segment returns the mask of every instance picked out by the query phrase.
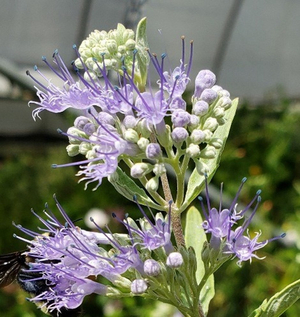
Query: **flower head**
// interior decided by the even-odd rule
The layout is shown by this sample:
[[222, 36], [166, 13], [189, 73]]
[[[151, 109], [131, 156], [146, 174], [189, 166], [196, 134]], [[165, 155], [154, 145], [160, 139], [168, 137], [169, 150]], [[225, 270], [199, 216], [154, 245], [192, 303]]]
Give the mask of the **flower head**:
[[[218, 211], [215, 207], [211, 208], [208, 190], [207, 179], [206, 180], [206, 197], [208, 212], [206, 210], [203, 204], [201, 196], [200, 198], [202, 209], [206, 219], [202, 225], [205, 232], [211, 234], [210, 243], [210, 248], [221, 251], [225, 255], [232, 255], [238, 258], [237, 264], [240, 265], [243, 261], [252, 260], [253, 257], [260, 259], [254, 252], [265, 246], [268, 242], [285, 236], [284, 234], [279, 237], [259, 242], [258, 239], [262, 232], [256, 233], [253, 239], [250, 237], [248, 228], [256, 212], [261, 199], [260, 195], [261, 191], [257, 191], [256, 195], [252, 200], [245, 208], [238, 212], [237, 209], [237, 200], [244, 184], [247, 178], [243, 178], [242, 182], [232, 203], [229, 208], [222, 208], [222, 200], [220, 201], [220, 205]], [[244, 220], [242, 225], [238, 226], [236, 225], [242, 220]], [[253, 210], [249, 208], [256, 202], [255, 206]], [[244, 217], [247, 215], [248, 219]]]

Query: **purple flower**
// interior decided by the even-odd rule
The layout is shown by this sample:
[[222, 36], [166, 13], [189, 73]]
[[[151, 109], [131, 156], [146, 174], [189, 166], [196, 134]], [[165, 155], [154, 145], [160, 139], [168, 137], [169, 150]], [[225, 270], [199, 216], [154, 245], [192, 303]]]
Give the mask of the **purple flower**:
[[[61, 308], [73, 309], [80, 306], [85, 296], [94, 293], [102, 295], [106, 295], [109, 290], [109, 286], [104, 285], [96, 281], [97, 276], [101, 275], [114, 284], [127, 283], [127, 288], [130, 289], [130, 282], [120, 276], [120, 274], [124, 273], [127, 269], [142, 264], [132, 246], [122, 247], [116, 242], [111, 234], [106, 234], [103, 232], [88, 232], [75, 226], [69, 218], [56, 199], [56, 204], [66, 222], [63, 226], [50, 211], [45, 211], [46, 220], [42, 218], [33, 212], [46, 227], [39, 233], [33, 232], [18, 225], [19, 229], [34, 239], [30, 240], [19, 237], [18, 238], [28, 243], [29, 249], [25, 254], [35, 261], [30, 263], [29, 269], [24, 270], [30, 278], [25, 281], [33, 281], [43, 279], [49, 287], [29, 300], [36, 302], [43, 301], [49, 312], [56, 310], [60, 311]], [[109, 244], [113, 246], [115, 251], [113, 256], [109, 255], [107, 251], [100, 246], [105, 244]]]
[[53, 53], [53, 60], [56, 65], [56, 69], [49, 64], [44, 56], [43, 60], [46, 64], [62, 82], [62, 88], [55, 86], [51, 81], [42, 74], [36, 66], [34, 68], [45, 81], [47, 85], [40, 82], [31, 75], [28, 70], [27, 73], [42, 89], [36, 87], [37, 91], [37, 95], [40, 100], [39, 102], [34, 101], [30, 101], [29, 104], [34, 104], [40, 106], [33, 111], [33, 118], [39, 117], [39, 113], [44, 110], [56, 113], [62, 112], [69, 108], [84, 110], [96, 105], [100, 106], [102, 103], [99, 97], [102, 92], [102, 88], [99, 84], [95, 82], [96, 89], [86, 84], [86, 82], [82, 80], [76, 82], [61, 58], [57, 50]]
[[[206, 219], [202, 225], [205, 232], [211, 234], [210, 243], [211, 248], [222, 251], [224, 254], [231, 255], [238, 258], [237, 264], [241, 266], [241, 262], [249, 260], [251, 261], [253, 257], [260, 259], [255, 253], [255, 251], [265, 246], [268, 242], [285, 236], [285, 233], [278, 237], [260, 242], [257, 241], [261, 234], [262, 233], [257, 233], [252, 240], [249, 234], [248, 228], [255, 214], [261, 200], [260, 194], [261, 190], [257, 191], [256, 195], [248, 205], [241, 211], [237, 212], [237, 200], [244, 184], [247, 178], [243, 178], [242, 182], [232, 203], [229, 208], [222, 209], [222, 200], [220, 203], [219, 209], [211, 208], [210, 203], [207, 180], [206, 181], [206, 197], [208, 212], [206, 211], [201, 197], [199, 198], [201, 202], [203, 212]], [[243, 225], [236, 227], [237, 223], [244, 219]], [[256, 201], [256, 205], [251, 212], [250, 208]], [[245, 217], [249, 213], [251, 214], [247, 220]], [[222, 187], [221, 189], [221, 196], [222, 194]]]

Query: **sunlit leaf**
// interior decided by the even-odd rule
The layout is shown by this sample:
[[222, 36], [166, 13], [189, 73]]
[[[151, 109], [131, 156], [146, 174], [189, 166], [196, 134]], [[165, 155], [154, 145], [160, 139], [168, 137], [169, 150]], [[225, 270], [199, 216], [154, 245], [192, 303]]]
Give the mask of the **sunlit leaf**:
[[[232, 105], [230, 109], [226, 112], [225, 119], [226, 121], [224, 125], [218, 127], [215, 132], [213, 136], [215, 138], [220, 138], [223, 142], [221, 149], [216, 149], [216, 157], [213, 159], [203, 159], [200, 161], [204, 163], [209, 167], [208, 179], [211, 179], [215, 173], [220, 163], [222, 153], [224, 149], [230, 130], [231, 125], [234, 118], [235, 114], [238, 104], [238, 100], [237, 98], [232, 101]], [[196, 169], [194, 169], [189, 179], [184, 204], [183, 202], [182, 210], [184, 210], [200, 193], [203, 189], [205, 184], [205, 177], [199, 174]]]
[[300, 298], [300, 280], [297, 280], [276, 294], [268, 300], [265, 300], [260, 307], [253, 311], [249, 317], [276, 317], [281, 315]]
[[[206, 242], [206, 235], [203, 230], [202, 225], [203, 220], [199, 211], [196, 207], [193, 206], [188, 209], [186, 217], [185, 235], [186, 245], [188, 247], [193, 247], [195, 251], [197, 262], [197, 266], [196, 277], [198, 284], [204, 275], [204, 264], [201, 255], [203, 247], [204, 242]], [[213, 275], [211, 275], [202, 289], [200, 295], [200, 301], [204, 312], [207, 313], [209, 304], [215, 293], [214, 288], [214, 279]]]

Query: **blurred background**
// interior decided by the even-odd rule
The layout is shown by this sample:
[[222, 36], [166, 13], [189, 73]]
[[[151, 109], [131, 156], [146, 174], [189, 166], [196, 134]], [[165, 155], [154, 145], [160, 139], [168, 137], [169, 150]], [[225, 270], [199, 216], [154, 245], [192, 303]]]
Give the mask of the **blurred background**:
[[[265, 299], [300, 277], [299, 267], [300, 257], [300, 138], [300, 53], [300, 5], [300, 1], [260, 0], [243, 1], [199, 0], [165, 0], [0, 0], [0, 197], [0, 253], [6, 253], [25, 248], [24, 243], [14, 238], [13, 233], [19, 233], [12, 225], [12, 221], [34, 230], [39, 224], [29, 210], [42, 211], [46, 201], [55, 210], [52, 196], [55, 192], [59, 200], [72, 219], [83, 218], [78, 225], [87, 228], [84, 218], [89, 211], [97, 215], [114, 230], [123, 230], [110, 219], [112, 210], [122, 216], [125, 212], [134, 217], [139, 217], [137, 208], [117, 194], [107, 180], [96, 192], [91, 185], [85, 192], [83, 183], [77, 184], [76, 169], [70, 168], [52, 170], [50, 164], [71, 162], [65, 150], [68, 141], [57, 134], [56, 128], [66, 129], [72, 122], [72, 114], [54, 115], [43, 111], [41, 120], [34, 122], [31, 116], [32, 109], [27, 106], [28, 101], [36, 98], [33, 84], [25, 74], [26, 69], [32, 69], [35, 64], [42, 68], [41, 57], [45, 54], [50, 60], [53, 50], [58, 49], [67, 65], [75, 58], [71, 45], [78, 44], [94, 29], [107, 30], [115, 28], [119, 22], [132, 29], [142, 17], [148, 16], [148, 40], [151, 51], [160, 54], [166, 52], [175, 67], [181, 55], [180, 35], [185, 35], [187, 40], [194, 40], [194, 53], [192, 81], [200, 69], [209, 68], [216, 73], [219, 85], [231, 92], [232, 98], [240, 97], [240, 105], [222, 158], [221, 165], [212, 181], [212, 187], [217, 189], [222, 181], [227, 199], [234, 196], [242, 178], [246, 176], [248, 180], [240, 197], [240, 202], [247, 204], [258, 189], [262, 189], [262, 202], [251, 231], [263, 231], [262, 239], [272, 238], [284, 231], [288, 234], [285, 239], [272, 243], [259, 252], [259, 256], [267, 256], [263, 261], [254, 260], [252, 264], [246, 263], [239, 269], [234, 260], [227, 263], [216, 273], [216, 295], [211, 304], [210, 316], [246, 316]], [[114, 301], [98, 296], [89, 296], [84, 303], [84, 316], [107, 316], [111, 317], [134, 316], [173, 316], [173, 310], [139, 298]], [[25, 300], [26, 295], [16, 283], [0, 290], [0, 311], [5, 312], [5, 316], [18, 317], [45, 316], [32, 305]], [[283, 316], [299, 316], [300, 305], [296, 305]]]

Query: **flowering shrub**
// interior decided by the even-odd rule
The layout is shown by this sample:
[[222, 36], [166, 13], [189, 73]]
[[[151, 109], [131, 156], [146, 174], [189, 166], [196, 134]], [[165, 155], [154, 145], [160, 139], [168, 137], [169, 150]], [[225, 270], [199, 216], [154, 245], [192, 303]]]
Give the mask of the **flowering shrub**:
[[[141, 296], [173, 305], [185, 316], [207, 316], [210, 301], [214, 295], [214, 274], [222, 264], [231, 259], [235, 259], [240, 267], [243, 262], [261, 258], [258, 251], [273, 239], [283, 238], [285, 234], [260, 241], [260, 231], [253, 235], [248, 229], [261, 201], [260, 190], [248, 205], [240, 211], [237, 203], [245, 178], [229, 208], [222, 208], [222, 188], [219, 209], [211, 206], [208, 187], [209, 182], [217, 170], [238, 102], [237, 98], [231, 101], [229, 92], [216, 84], [216, 76], [209, 70], [200, 70], [194, 80], [190, 78], [194, 42], [190, 43], [188, 59], [186, 55], [185, 40], [182, 36], [182, 55], [178, 67], [166, 71], [168, 58], [165, 53], [159, 58], [148, 49], [146, 34], [146, 19], [142, 19], [138, 25], [136, 33], [119, 24], [116, 30], [106, 31], [94, 31], [78, 48], [73, 46], [78, 58], [71, 64], [76, 77], [68, 68], [57, 50], [53, 55], [53, 65], [43, 56], [43, 61], [63, 83], [58, 87], [35, 66], [38, 77], [27, 72], [36, 84], [38, 101], [29, 102], [36, 107], [32, 112], [35, 120], [41, 117], [43, 111], [59, 113], [69, 109], [76, 111], [75, 124], [66, 131], [58, 131], [69, 139], [67, 153], [71, 156], [83, 155], [85, 158], [74, 163], [54, 164], [54, 169], [78, 164], [80, 181], [96, 184], [93, 190], [101, 190], [102, 179], [107, 178], [120, 194], [136, 203], [142, 217], [138, 222], [127, 216], [123, 220], [113, 213], [114, 218], [125, 226], [126, 234], [112, 233], [108, 227], [104, 230], [91, 218], [97, 231], [85, 231], [72, 222], [56, 198], [56, 205], [65, 223], [61, 223], [46, 205], [44, 218], [33, 212], [43, 225], [37, 232], [16, 225], [27, 237], [15, 236], [27, 243], [28, 250], [17, 254], [20, 265], [17, 278], [21, 286], [32, 294], [31, 300], [53, 315], [77, 314], [84, 298], [92, 293], [113, 298]], [[292, 299], [287, 302], [284, 298], [296, 291], [296, 283], [262, 304], [251, 316], [278, 316], [292, 304]], [[199, 196], [202, 213], [195, 207], [189, 206], [204, 189], [206, 205]], [[193, 83], [194, 89], [189, 106], [183, 97], [188, 85]], [[175, 190], [171, 190], [169, 183], [169, 171], [174, 171], [176, 182]], [[149, 68], [153, 68], [157, 77], [153, 86], [148, 75]], [[182, 213], [186, 213], [186, 226], [182, 228]], [[4, 269], [7, 265], [7, 255], [0, 264]], [[114, 72], [116, 79], [115, 83], [107, 73]], [[151, 216], [143, 209], [142, 205], [149, 207]], [[185, 179], [192, 167], [187, 185]]]

